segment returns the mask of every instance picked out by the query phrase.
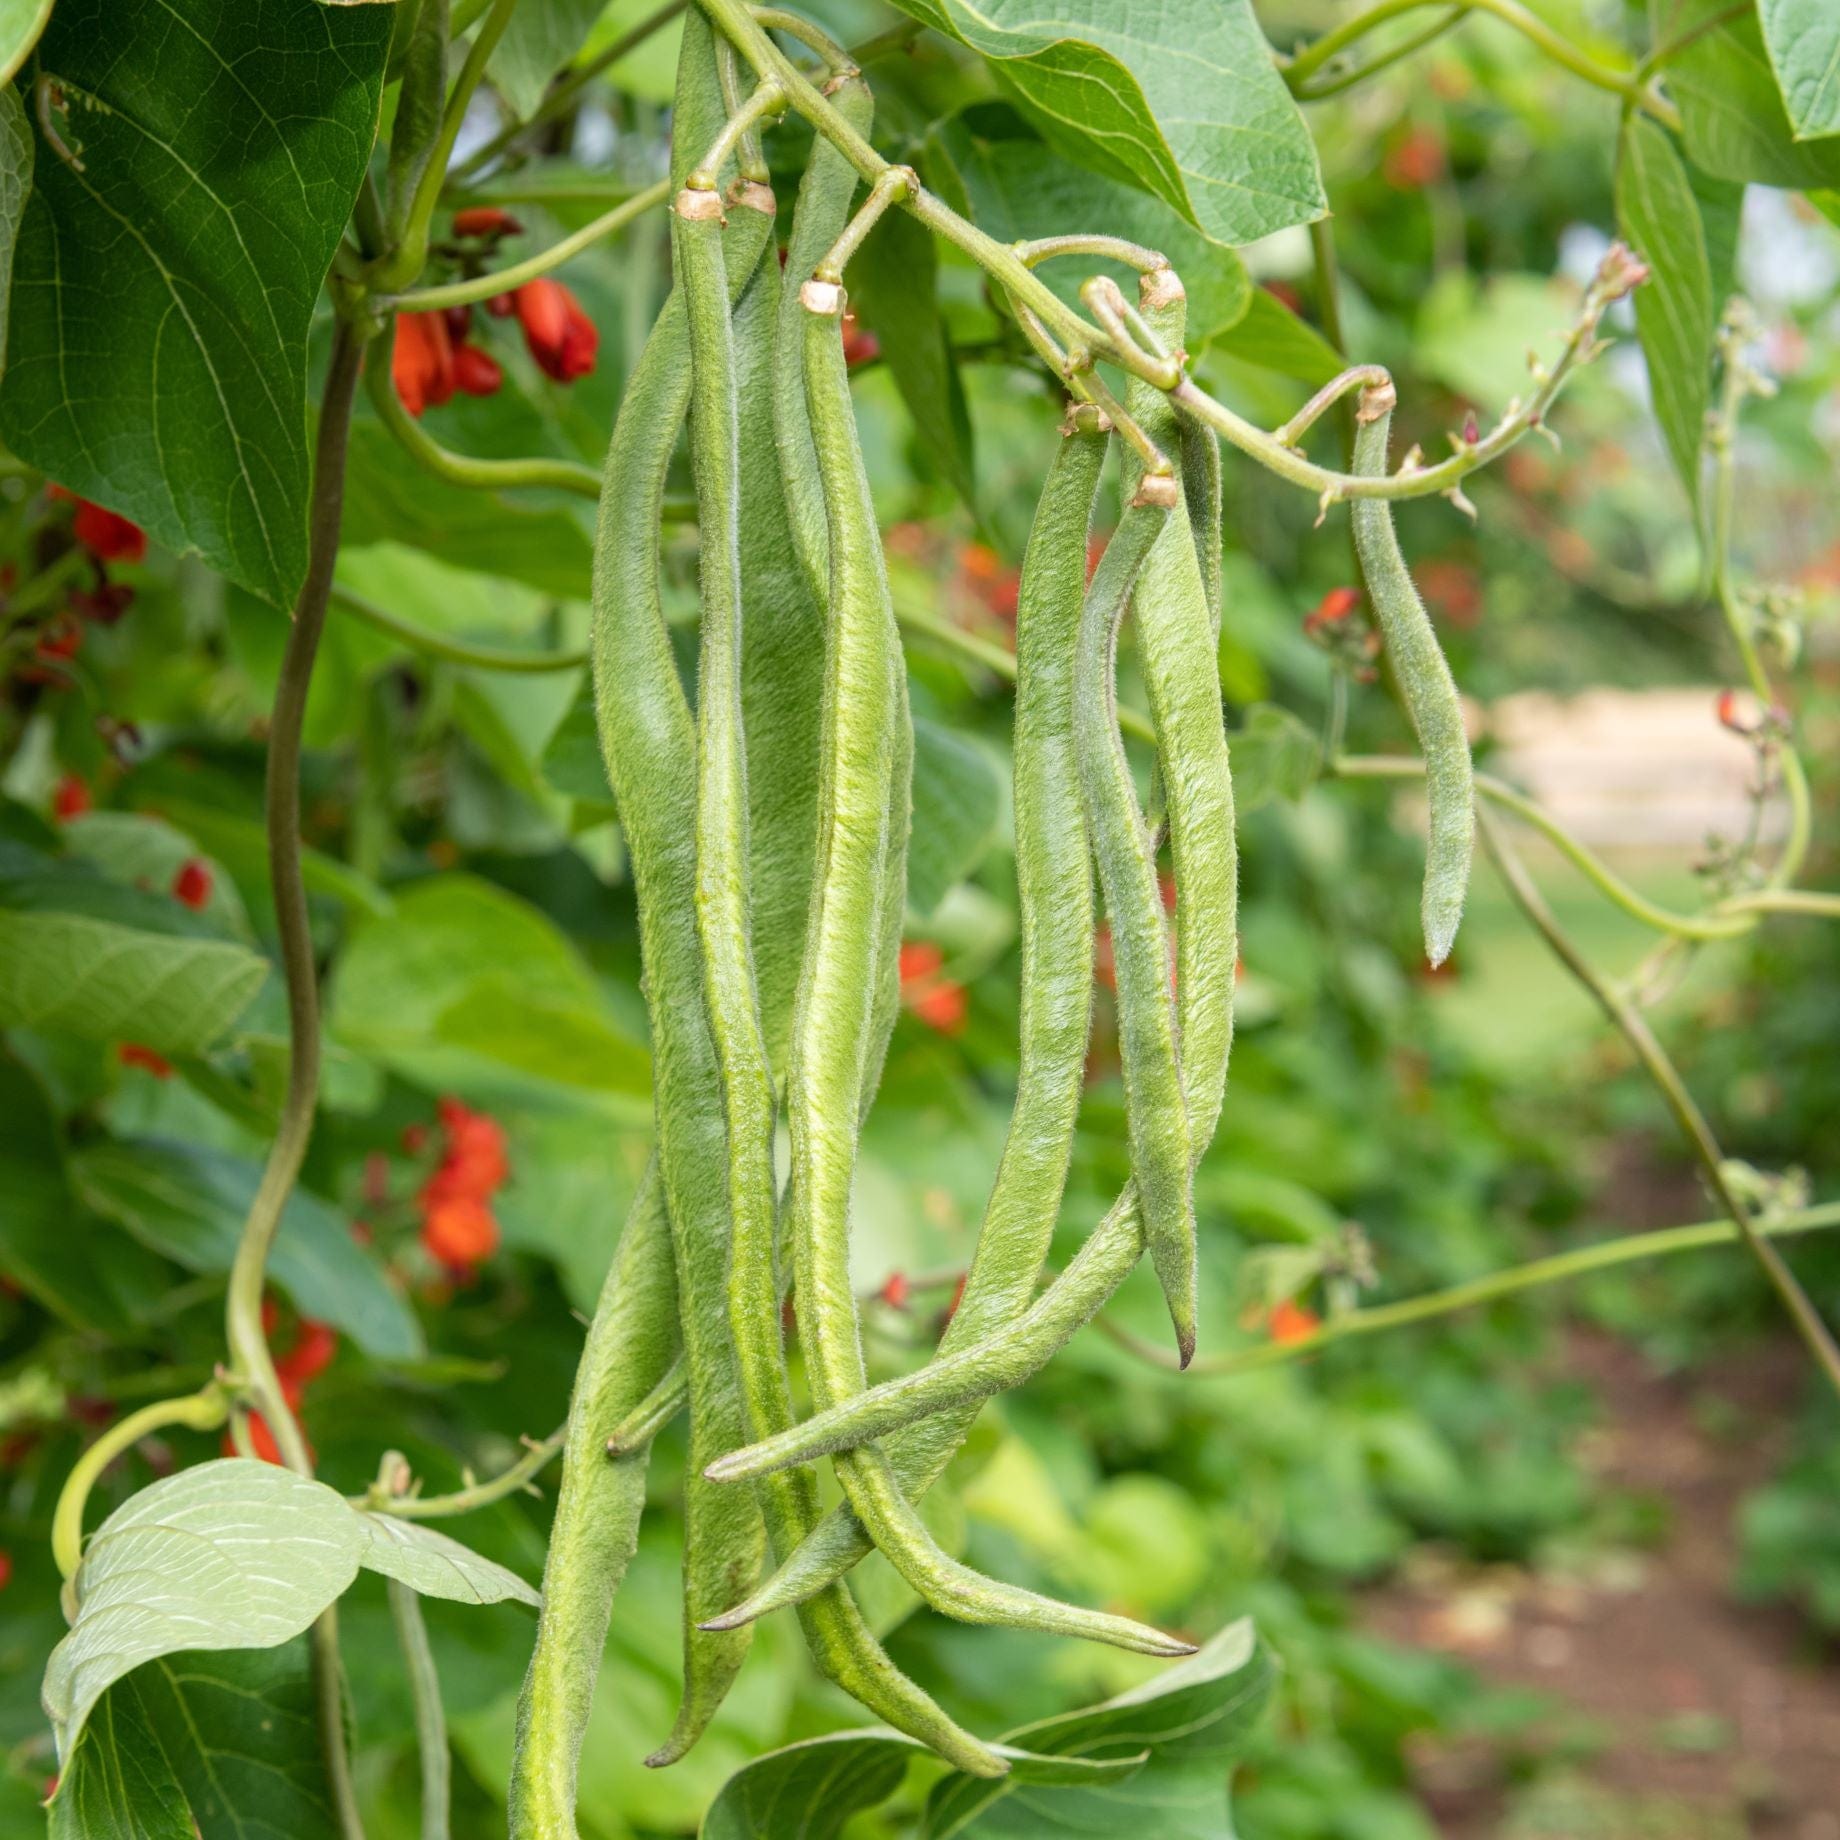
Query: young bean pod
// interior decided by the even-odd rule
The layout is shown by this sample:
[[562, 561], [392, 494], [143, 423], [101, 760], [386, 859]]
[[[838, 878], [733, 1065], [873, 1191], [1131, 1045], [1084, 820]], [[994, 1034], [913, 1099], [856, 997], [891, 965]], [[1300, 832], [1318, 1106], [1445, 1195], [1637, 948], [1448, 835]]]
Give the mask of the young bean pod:
[[[1362, 498], [1351, 505], [1355, 541], [1372, 608], [1379, 623], [1392, 671], [1424, 756], [1429, 817], [1426, 869], [1422, 900], [1422, 922], [1427, 957], [1434, 967], [1447, 958], [1460, 922], [1466, 895], [1474, 841], [1474, 798], [1471, 759], [1460, 698], [1448, 664], [1399, 547], [1389, 502]], [[1385, 473], [1394, 392], [1391, 383], [1363, 392], [1357, 411], [1352, 470], [1365, 476]]]
[[[1127, 388], [1126, 407], [1152, 441], [1167, 452], [1182, 447], [1185, 505], [1149, 555], [1132, 601], [1138, 648], [1157, 736], [1157, 764], [1166, 802], [1176, 895], [1177, 1001], [1184, 1094], [1191, 1141], [1191, 1172], [1212, 1139], [1222, 1105], [1231, 1040], [1237, 955], [1237, 846], [1231, 777], [1217, 667], [1220, 559], [1219, 457], [1210, 469], [1193, 436], [1215, 449], [1212, 432], [1180, 425], [1166, 394], [1137, 379]], [[1181, 351], [1187, 313], [1181, 283], [1164, 268], [1143, 276], [1140, 299], [1143, 318], [1169, 351]], [[1126, 485], [1141, 477], [1133, 456], [1126, 454]], [[1192, 491], [1200, 497], [1203, 523], [1194, 523]], [[1183, 1361], [1193, 1352], [1192, 1313]], [[1157, 1240], [1148, 1235], [1152, 1258], [1158, 1255]], [[1192, 1311], [1193, 1262], [1188, 1267]]]
[[[1110, 925], [1131, 1160], [1145, 1236], [1169, 1307], [1184, 1365], [1194, 1350], [1195, 1232], [1192, 1198], [1192, 1148], [1183, 1085], [1169, 939], [1155, 857], [1116, 717], [1116, 648], [1126, 600], [1106, 601], [1089, 593], [1083, 608], [1076, 656], [1075, 751], [1086, 819]], [[1142, 480], [1140, 493], [1113, 540], [1145, 541], [1144, 575], [1154, 566], [1164, 537], [1194, 561], [1185, 519], [1169, 516], [1180, 490], [1171, 479]], [[1143, 576], [1134, 571], [1141, 606], [1145, 593]]]
[[676, 1290], [662, 1185], [654, 1158], [640, 1180], [577, 1367], [562, 1457], [561, 1479], [545, 1562], [536, 1644], [519, 1699], [516, 1738], [509, 1785], [509, 1830], [514, 1840], [560, 1840], [573, 1834], [577, 1771], [614, 1599], [636, 1547], [651, 1440], [639, 1440], [614, 1462], [605, 1451], [609, 1429], [672, 1361], [678, 1340]]
[[[1019, 583], [1014, 758], [1014, 802], [1022, 968], [1018, 1090], [1008, 1132], [965, 1284], [941, 1343], [943, 1354], [975, 1343], [1026, 1308], [1048, 1249], [1064, 1188], [1083, 1083], [1091, 1010], [1094, 904], [1089, 849], [1072, 750], [1073, 660], [1085, 583], [1085, 551], [1107, 446], [1098, 412], [1084, 408], [1071, 412], [1038, 502]], [[746, 1621], [825, 1588], [874, 1548], [869, 1536], [846, 1501], [752, 1597], [722, 1620]], [[917, 1422], [891, 1443], [888, 1454], [900, 1486], [911, 1501], [931, 1487], [968, 1432], [975, 1408]]]

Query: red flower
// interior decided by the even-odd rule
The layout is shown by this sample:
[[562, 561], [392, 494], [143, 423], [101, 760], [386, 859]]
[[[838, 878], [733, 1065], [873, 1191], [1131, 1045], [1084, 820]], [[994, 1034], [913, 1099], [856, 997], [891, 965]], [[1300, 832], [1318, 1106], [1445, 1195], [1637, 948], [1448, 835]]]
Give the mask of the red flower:
[[452, 1192], [435, 1194], [428, 1198], [421, 1234], [421, 1243], [433, 1258], [456, 1272], [467, 1272], [496, 1252], [500, 1241], [499, 1227], [488, 1203], [478, 1196]]
[[492, 356], [477, 345], [462, 342], [455, 347], [453, 355], [453, 378], [458, 390], [471, 396], [484, 397], [496, 394], [502, 386], [504, 379], [502, 368]]
[[1747, 736], [1753, 732], [1754, 725], [1744, 718], [1737, 691], [1726, 689], [1719, 692], [1715, 704], [1715, 712], [1718, 722], [1729, 731], [1735, 734]]
[[489, 1115], [473, 1110], [451, 1096], [439, 1101], [438, 1112], [449, 1144], [439, 1174], [459, 1188], [487, 1196], [507, 1180], [509, 1169], [504, 1128]]
[[111, 626], [118, 622], [135, 600], [136, 590], [125, 583], [108, 582], [96, 588], [73, 591], [69, 598], [70, 609], [78, 618], [88, 622]]
[[276, 1369], [285, 1393], [290, 1385], [301, 1391], [330, 1364], [336, 1354], [338, 1339], [336, 1332], [327, 1323], [302, 1317], [295, 1342], [276, 1362]]
[[501, 208], [487, 205], [462, 208], [455, 212], [452, 223], [455, 234], [464, 237], [498, 238], [521, 234], [523, 229], [521, 222]]
[[213, 885], [212, 873], [207, 863], [201, 858], [191, 857], [180, 866], [172, 885], [172, 895], [184, 906], [194, 911], [202, 910], [209, 902]]
[[1311, 1339], [1321, 1326], [1321, 1319], [1307, 1307], [1288, 1299], [1279, 1303], [1271, 1312], [1268, 1324], [1269, 1339], [1277, 1345], [1293, 1345]]
[[557, 382], [568, 383], [594, 370], [599, 339], [598, 331], [568, 287], [545, 276], [516, 289], [514, 304], [532, 357], [544, 373]]
[[1363, 597], [1361, 590], [1350, 586], [1340, 586], [1326, 591], [1316, 607], [1304, 620], [1303, 629], [1306, 634], [1313, 636], [1348, 619], [1360, 605]]
[[905, 1274], [897, 1271], [889, 1275], [877, 1294], [880, 1301], [895, 1309], [905, 1308], [911, 1295], [911, 1286]]
[[445, 404], [453, 395], [455, 384], [452, 340], [444, 319], [439, 313], [401, 314], [397, 317], [391, 362], [393, 382], [398, 396], [411, 415], [420, 417], [427, 406]]
[[35, 655], [41, 661], [51, 663], [64, 661], [74, 657], [81, 648], [84, 636], [82, 626], [68, 614], [59, 614], [42, 632], [37, 643]]
[[124, 1042], [117, 1047], [117, 1057], [122, 1067], [142, 1069], [161, 1080], [171, 1078], [173, 1071], [172, 1063], [151, 1048], [138, 1043]]
[[1410, 127], [1387, 153], [1382, 164], [1383, 175], [1389, 184], [1400, 190], [1419, 189], [1439, 179], [1445, 171], [1445, 153], [1442, 141], [1433, 131], [1420, 126]]
[[93, 800], [87, 785], [78, 775], [66, 774], [58, 783], [53, 795], [53, 811], [59, 821], [69, 821], [92, 810]]
[[100, 561], [140, 562], [145, 556], [147, 541], [144, 531], [132, 521], [100, 505], [71, 493], [65, 488], [52, 486], [52, 496], [72, 500], [77, 505], [71, 528], [78, 542]]
[[0, 1548], [0, 1590], [4, 1590], [10, 1582], [13, 1574], [13, 1562], [10, 1552]]
[[938, 946], [929, 942], [915, 942], [901, 946], [899, 971], [902, 1003], [926, 1024], [942, 1033], [953, 1034], [962, 1028], [968, 1016], [968, 1001], [964, 986], [941, 975], [943, 956]]

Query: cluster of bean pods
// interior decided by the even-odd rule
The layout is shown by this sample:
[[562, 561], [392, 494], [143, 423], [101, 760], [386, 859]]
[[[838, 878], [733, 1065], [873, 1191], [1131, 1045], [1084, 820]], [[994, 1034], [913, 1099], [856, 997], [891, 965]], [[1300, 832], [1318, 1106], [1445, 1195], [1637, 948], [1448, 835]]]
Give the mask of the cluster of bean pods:
[[[883, 1653], [845, 1581], [859, 1559], [879, 1549], [927, 1604], [953, 1617], [1081, 1636], [1168, 1657], [1190, 1646], [1153, 1628], [982, 1577], [940, 1549], [916, 1507], [965, 1437], [981, 1401], [1036, 1372], [1149, 1254], [1185, 1363], [1197, 1340], [1194, 1171], [1223, 1109], [1237, 954], [1237, 853], [1228, 752], [1215, 663], [1221, 612], [1221, 487], [1217, 444], [1145, 382], [1126, 391], [1129, 447], [1094, 402], [1070, 403], [1033, 523], [1018, 594], [1014, 775], [1022, 967], [1019, 1090], [971, 1266], [936, 1358], [913, 1374], [870, 1387], [848, 1265], [855, 1146], [897, 1013], [913, 754], [905, 669], [845, 368], [835, 245], [850, 221], [855, 169], [819, 137], [799, 189], [782, 280], [773, 192], [748, 171], [727, 184], [723, 52], [695, 8], [687, 13], [674, 120], [673, 291], [629, 380], [606, 464], [595, 556], [593, 659], [600, 737], [632, 864], [654, 1057], [656, 1138], [579, 1370], [512, 1789], [513, 1834], [572, 1834], [575, 1772], [613, 1599], [635, 1545], [651, 1438], [687, 1403], [683, 1696], [676, 1724], [649, 1762], [671, 1763], [703, 1733], [743, 1662], [756, 1618], [792, 1606], [816, 1666], [877, 1716], [976, 1776], [1002, 1775], [1005, 1755], [960, 1727]], [[1357, 542], [1400, 690], [1427, 753], [1432, 822], [1424, 917], [1434, 957], [1449, 949], [1471, 851], [1469, 762], [1456, 693], [1395, 542], [1385, 502], [1359, 503]], [[1071, 1264], [1037, 1295], [1069, 1168], [1086, 1064], [1098, 898], [1112, 932], [1132, 1179]], [[694, 707], [681, 681], [660, 601], [659, 536], [666, 473], [687, 419], [700, 537], [700, 647]], [[1117, 722], [1115, 651], [1130, 612], [1157, 735], [1154, 827], [1139, 797]], [[1138, 322], [1166, 351], [1181, 351], [1185, 301], [1172, 270], [1144, 276]], [[1117, 447], [1125, 508], [1089, 584], [1086, 565], [1109, 447]], [[1390, 401], [1363, 399], [1356, 467], [1383, 468]], [[813, 1414], [796, 1415], [784, 1333], [789, 1289]], [[861, 77], [845, 75], [831, 101], [863, 133], [872, 107]], [[829, 1454], [845, 1499], [824, 1514], [809, 1463]], [[1156, 871], [1165, 826], [1177, 893], [1172, 926]], [[781, 1192], [773, 1146], [783, 1119], [792, 1151]]]

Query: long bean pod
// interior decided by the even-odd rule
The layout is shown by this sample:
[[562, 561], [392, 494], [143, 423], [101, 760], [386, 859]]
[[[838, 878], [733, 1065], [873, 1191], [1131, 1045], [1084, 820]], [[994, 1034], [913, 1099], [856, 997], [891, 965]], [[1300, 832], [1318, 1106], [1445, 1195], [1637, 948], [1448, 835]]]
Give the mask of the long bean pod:
[[[706, 1022], [695, 917], [696, 733], [677, 672], [660, 600], [657, 543], [665, 473], [689, 404], [692, 379], [688, 316], [681, 286], [664, 309], [626, 391], [611, 446], [597, 529], [591, 641], [599, 734], [632, 863], [646, 992], [652, 1023], [657, 1140], [675, 1255], [683, 1345], [690, 1382], [690, 1467], [685, 1486], [684, 1698], [672, 1733], [648, 1761], [663, 1765], [684, 1753], [712, 1718], [746, 1655], [746, 1641], [700, 1629], [701, 1622], [751, 1585], [764, 1555], [765, 1535], [757, 1502], [699, 1486], [702, 1455], [732, 1448], [746, 1428], [728, 1327], [729, 1200], [714, 1051]], [[687, 169], [708, 144], [721, 120], [711, 31], [700, 13], [688, 14], [680, 66], [673, 165]], [[726, 274], [738, 287], [768, 249], [771, 220], [754, 199], [732, 213]]]
[[[1434, 967], [1447, 958], [1462, 916], [1473, 850], [1475, 822], [1472, 765], [1459, 694], [1432, 625], [1400, 550], [1390, 505], [1380, 500], [1357, 500], [1350, 506], [1355, 540], [1372, 607], [1380, 625], [1392, 671], [1425, 760], [1429, 821], [1422, 919], [1427, 956]], [[1363, 393], [1357, 410], [1353, 470], [1373, 477], [1385, 472], [1394, 390], [1387, 384]]]
[[[1094, 902], [1088, 844], [1072, 749], [1073, 658], [1084, 591], [1086, 546], [1107, 445], [1096, 412], [1082, 409], [1069, 418], [1036, 510], [1018, 589], [1014, 799], [1022, 967], [1018, 1088], [1008, 1132], [964, 1287], [941, 1342], [943, 1354], [975, 1343], [1027, 1307], [1052, 1234], [1065, 1182], [1082, 1087], [1091, 1011]], [[803, 1599], [841, 1576], [873, 1548], [870, 1537], [845, 1501], [751, 1599], [728, 1614], [739, 1622]], [[934, 1483], [970, 1428], [974, 1409], [934, 1416], [908, 1428], [888, 1449], [898, 1482], [912, 1500]]]
[[[718, 1068], [718, 1103], [726, 1134], [731, 1237], [728, 1305], [743, 1406], [750, 1428], [790, 1424], [775, 1249], [774, 1091], [754, 976], [743, 676], [738, 367], [713, 198], [688, 191], [678, 199], [675, 238], [693, 351], [692, 448], [702, 541], [700, 579], [703, 628], [698, 704], [696, 928], [702, 951], [705, 1005]], [[1001, 1759], [953, 1723], [881, 1654], [841, 1585], [802, 1611], [807, 1638], [821, 1665], [884, 1716], [977, 1774], [1000, 1774]], [[817, 1503], [808, 1478], [777, 1478], [761, 1495], [777, 1550], [790, 1551], [817, 1520]], [[756, 310], [748, 319], [751, 340], [771, 335], [772, 322]], [[749, 378], [757, 391], [769, 374], [756, 362]], [[779, 279], [762, 267], [767, 299]]]
[[[1169, 938], [1152, 842], [1141, 809], [1117, 719], [1115, 650], [1127, 599], [1089, 594], [1084, 602], [1077, 649], [1074, 742], [1084, 809], [1110, 927], [1132, 1172], [1148, 1247], [1165, 1295], [1184, 1364], [1195, 1346], [1195, 1229], [1192, 1198], [1192, 1147], [1183, 1083]], [[1185, 519], [1169, 515], [1181, 492], [1172, 479], [1142, 481], [1156, 495], [1132, 505], [1111, 542], [1144, 548], [1131, 577], [1144, 597], [1139, 570], [1149, 571], [1166, 535], [1171, 549], [1195, 557]]]
[[[1231, 1044], [1237, 955], [1237, 847], [1231, 777], [1217, 667], [1220, 519], [1219, 470], [1194, 450], [1197, 438], [1214, 448], [1212, 432], [1180, 425], [1167, 396], [1137, 379], [1127, 388], [1126, 407], [1153, 442], [1166, 451], [1182, 446], [1185, 501], [1144, 565], [1132, 603], [1139, 652], [1157, 735], [1157, 762], [1166, 803], [1176, 892], [1177, 998], [1184, 1099], [1190, 1132], [1191, 1172], [1212, 1139], [1221, 1109]], [[1184, 291], [1171, 270], [1161, 268], [1142, 277], [1140, 299], [1144, 320], [1170, 351], [1181, 350], [1186, 318]], [[1192, 1354], [1193, 1244], [1187, 1269], [1190, 1332], [1183, 1359]], [[1141, 476], [1128, 451], [1124, 466], [1127, 487]], [[1199, 497], [1202, 523], [1195, 523], [1195, 497]], [[1148, 1235], [1153, 1260], [1159, 1245]]]
[[671, 1363], [678, 1341], [676, 1288], [662, 1185], [654, 1158], [641, 1178], [578, 1363], [563, 1450], [561, 1478], [545, 1562], [536, 1644], [519, 1699], [516, 1740], [509, 1784], [509, 1830], [514, 1840], [561, 1840], [576, 1833], [574, 1811], [579, 1758], [616, 1594], [635, 1550], [645, 1491], [650, 1438], [638, 1441], [614, 1462], [604, 1450], [610, 1429]]

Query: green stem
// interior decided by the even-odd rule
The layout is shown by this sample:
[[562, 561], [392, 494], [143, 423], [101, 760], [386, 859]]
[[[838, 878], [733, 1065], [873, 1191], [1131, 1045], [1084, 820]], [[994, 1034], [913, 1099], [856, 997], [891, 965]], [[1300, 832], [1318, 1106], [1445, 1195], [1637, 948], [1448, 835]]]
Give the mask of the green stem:
[[[1741, 1241], [1740, 1229], [1730, 1220], [1715, 1220], [1624, 1236], [1509, 1267], [1435, 1292], [1331, 1316], [1306, 1336], [1281, 1343], [1272, 1342], [1191, 1363], [1190, 1375], [1234, 1375], [1281, 1366], [1315, 1354], [1333, 1343], [1457, 1314], [1529, 1290], [1576, 1279], [1617, 1266]], [[1840, 1202], [1759, 1219], [1754, 1230], [1771, 1238], [1823, 1231], [1840, 1225]], [[1101, 1315], [1096, 1323], [1111, 1340], [1154, 1365], [1176, 1372], [1175, 1357], [1161, 1345], [1144, 1340]]]
[[587, 649], [545, 652], [523, 652], [500, 647], [481, 645], [433, 632], [391, 612], [375, 602], [335, 582], [331, 595], [334, 601], [366, 623], [398, 639], [424, 655], [461, 666], [517, 674], [552, 674], [585, 668], [588, 662]]
[[388, 323], [367, 372], [367, 388], [374, 409], [391, 434], [425, 470], [450, 484], [481, 490], [536, 488], [556, 489], [599, 500], [600, 473], [583, 463], [547, 457], [507, 460], [480, 459], [459, 454], [437, 442], [404, 407], [396, 393], [388, 361], [394, 338], [394, 320]]
[[[387, 1581], [387, 1596], [410, 1690], [420, 1765], [420, 1840], [450, 1840], [451, 1762], [439, 1677], [416, 1591], [393, 1577]], [[398, 1451], [388, 1451], [382, 1459], [372, 1497], [389, 1498], [408, 1474], [407, 1461]]]
[[[1641, 65], [1620, 69], [1604, 63], [1577, 48], [1567, 37], [1516, 0], [1454, 0], [1458, 12], [1487, 14], [1520, 33], [1547, 56], [1586, 83], [1620, 97], [1678, 131], [1678, 112], [1648, 86]], [[1426, 7], [1451, 5], [1453, 0], [1378, 0], [1377, 4], [1315, 40], [1292, 57], [1284, 67], [1285, 80], [1294, 93], [1306, 95], [1309, 78], [1354, 43], [1382, 25]]]
[[85, 1505], [97, 1479], [116, 1458], [145, 1437], [172, 1426], [207, 1431], [222, 1426], [228, 1414], [229, 1389], [215, 1379], [192, 1396], [155, 1401], [111, 1425], [77, 1458], [61, 1490], [53, 1513], [50, 1542], [54, 1560], [63, 1579], [73, 1580], [81, 1563], [82, 1528]]
[[[231, 1361], [289, 1468], [309, 1476], [313, 1466], [302, 1432], [282, 1392], [262, 1325], [262, 1299], [268, 1255], [311, 1137], [318, 1095], [320, 1047], [316, 969], [302, 869], [299, 800], [302, 733], [313, 664], [328, 612], [341, 523], [351, 416], [363, 360], [363, 334], [343, 319], [335, 329], [319, 420], [309, 518], [309, 564], [293, 613], [271, 715], [265, 800], [270, 875], [289, 1016], [289, 1053], [285, 1091], [277, 1130], [233, 1258], [226, 1300], [226, 1331]], [[313, 1625], [312, 1646], [321, 1739], [342, 1840], [362, 1840], [363, 1829], [350, 1773], [335, 1611], [329, 1608]]]
[[671, 189], [668, 181], [660, 181], [628, 197], [612, 209], [554, 245], [510, 267], [490, 274], [377, 299], [374, 303], [380, 311], [429, 312], [491, 299], [557, 268], [597, 242], [618, 232], [646, 212], [666, 202]]
[[[1627, 883], [1545, 809], [1506, 782], [1479, 772], [1474, 781], [1477, 794], [1536, 828], [1619, 909], [1633, 919], [1660, 932], [1686, 939], [1713, 940], [1737, 937], [1753, 929], [1755, 921], [1741, 916], [1755, 909], [1755, 897], [1729, 902], [1706, 914], [1681, 914], [1657, 905]], [[1340, 778], [1423, 780], [1424, 764], [1413, 756], [1344, 756], [1332, 759], [1329, 770]]]
[[354, 1501], [374, 1512], [410, 1520], [450, 1518], [488, 1506], [524, 1489], [562, 1448], [567, 1431], [565, 1426], [539, 1442], [530, 1444], [524, 1455], [497, 1476], [445, 1495], [428, 1497], [389, 1493], [375, 1486], [369, 1494]]
[[1760, 1233], [1747, 1205], [1731, 1184], [1720, 1147], [1676, 1067], [1629, 996], [1605, 977], [1563, 930], [1492, 817], [1485, 810], [1478, 812], [1479, 831], [1512, 899], [1561, 961], [1624, 1037], [1660, 1093], [1711, 1188], [1786, 1310], [1809, 1352], [1836, 1394], [1840, 1396], [1840, 1350], [1811, 1302], [1776, 1248]]
[[472, 40], [446, 104], [442, 124], [406, 212], [398, 245], [380, 261], [374, 279], [379, 292], [399, 292], [419, 275], [426, 261], [431, 222], [446, 180], [448, 164], [469, 105], [491, 57], [509, 23], [518, 0], [495, 0]]
[[1382, 51], [1374, 54], [1364, 63], [1308, 84], [1292, 86], [1297, 101], [1307, 103], [1325, 100], [1342, 93], [1423, 49], [1461, 23], [1466, 14], [1466, 8], [1459, 4], [1426, 26], [1391, 43]]

